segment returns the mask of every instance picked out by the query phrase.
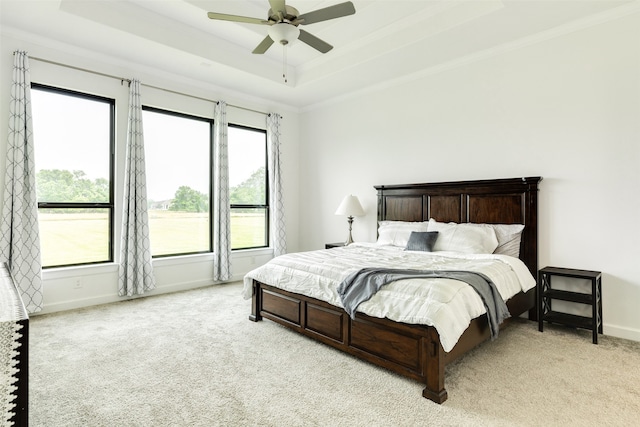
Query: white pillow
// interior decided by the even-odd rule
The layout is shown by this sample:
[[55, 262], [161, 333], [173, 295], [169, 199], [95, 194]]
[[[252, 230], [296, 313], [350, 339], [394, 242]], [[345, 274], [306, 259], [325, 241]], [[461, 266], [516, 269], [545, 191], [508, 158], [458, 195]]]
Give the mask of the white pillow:
[[494, 229], [488, 225], [483, 224], [453, 223], [443, 223], [430, 219], [428, 225], [428, 231], [438, 231], [439, 234], [434, 247], [434, 251], [452, 251], [470, 254], [492, 254], [499, 244]]
[[493, 228], [498, 242], [498, 247], [492, 252], [495, 254], [502, 254], [512, 256], [519, 259], [521, 238], [524, 228], [524, 224], [496, 224], [474, 223], [463, 223], [467, 226], [484, 227], [489, 227]]
[[395, 246], [406, 247], [407, 244], [412, 231], [423, 232], [427, 232], [428, 222], [415, 222], [393, 221], [379, 221], [377, 245], [391, 245]]

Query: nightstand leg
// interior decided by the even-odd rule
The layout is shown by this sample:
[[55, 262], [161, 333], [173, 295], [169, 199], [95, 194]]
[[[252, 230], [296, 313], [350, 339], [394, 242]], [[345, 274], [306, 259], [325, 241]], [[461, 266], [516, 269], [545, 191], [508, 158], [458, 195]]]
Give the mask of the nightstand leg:
[[593, 344], [598, 344], [598, 335], [599, 323], [601, 323], [598, 318], [599, 310], [599, 300], [597, 290], [597, 281], [594, 277], [592, 280], [592, 293], [593, 297], [592, 314], [592, 319], [593, 325], [592, 323]]
[[599, 324], [598, 331], [601, 334], [603, 334], [603, 322], [602, 311], [603, 303], [602, 294], [601, 277], [597, 279], [598, 311], [598, 320]]
[[543, 306], [543, 300], [542, 302], [543, 296], [543, 273], [539, 272], [538, 274], [537, 291], [537, 297], [538, 315], [539, 331], [543, 333], [543, 317], [544, 313]]

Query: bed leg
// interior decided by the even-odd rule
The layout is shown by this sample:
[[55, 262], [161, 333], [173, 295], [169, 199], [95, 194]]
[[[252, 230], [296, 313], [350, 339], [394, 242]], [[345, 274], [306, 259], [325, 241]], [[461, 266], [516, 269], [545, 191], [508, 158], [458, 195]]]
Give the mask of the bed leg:
[[248, 319], [254, 322], [262, 321], [262, 317], [260, 314], [260, 302], [261, 290], [259, 282], [253, 281], [253, 291], [252, 300], [251, 313]]
[[428, 387], [423, 390], [423, 397], [424, 397], [436, 403], [440, 404], [447, 400], [448, 395], [446, 390], [444, 389], [439, 392], [435, 392], [431, 390]]
[[439, 404], [447, 400], [448, 394], [444, 386], [445, 366], [445, 353], [439, 339], [437, 333], [434, 328], [430, 328], [429, 338], [426, 342], [427, 349], [425, 349], [427, 355], [426, 378], [426, 387], [423, 391], [422, 396]]

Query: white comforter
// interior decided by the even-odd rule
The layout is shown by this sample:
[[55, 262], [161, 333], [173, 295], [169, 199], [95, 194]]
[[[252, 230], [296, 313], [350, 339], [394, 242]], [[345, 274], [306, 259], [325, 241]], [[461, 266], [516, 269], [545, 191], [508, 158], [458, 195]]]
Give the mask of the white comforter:
[[[466, 270], [485, 274], [493, 281], [505, 301], [521, 291], [527, 291], [535, 286], [536, 281], [521, 260], [505, 255], [471, 255], [448, 252], [428, 252], [406, 251], [398, 247], [359, 243], [341, 248], [289, 254], [275, 258], [263, 266], [249, 272], [244, 279], [243, 296], [246, 300], [252, 297], [252, 279], [272, 286], [325, 301], [335, 306], [342, 307], [336, 288], [350, 273], [365, 267], [373, 267], [448, 270]], [[398, 280], [385, 286], [370, 299], [359, 306], [358, 311], [374, 317], [386, 318], [403, 323], [433, 325], [439, 333], [444, 350], [448, 352], [452, 349], [473, 318], [481, 316], [486, 310], [478, 294], [466, 283], [451, 279], [421, 279]]]

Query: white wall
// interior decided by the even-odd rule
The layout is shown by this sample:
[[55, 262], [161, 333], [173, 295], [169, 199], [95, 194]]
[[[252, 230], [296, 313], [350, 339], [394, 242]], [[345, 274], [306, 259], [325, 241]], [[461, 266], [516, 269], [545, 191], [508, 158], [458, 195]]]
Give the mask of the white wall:
[[417, 75], [414, 79], [312, 109], [302, 114], [300, 158], [302, 198], [300, 208], [301, 249], [321, 248], [325, 242], [342, 241], [347, 233], [346, 219], [332, 214], [348, 192], [359, 196], [368, 214], [354, 221], [354, 240], [374, 241], [376, 234], [376, 195], [373, 185], [458, 180], [542, 176], [539, 197], [540, 245], [539, 266], [549, 265], [603, 271], [604, 333], [640, 341], [640, 201], [638, 197], [640, 186], [640, 15], [636, 14], [464, 64], [439, 73]]
[[[637, 14], [502, 53], [436, 73], [425, 73], [301, 113], [245, 94], [229, 92], [212, 84], [204, 84], [44, 40], [35, 40], [27, 35], [2, 34], [0, 50], [0, 87], [10, 87], [13, 49], [27, 50], [30, 55], [118, 76], [140, 78], [142, 83], [264, 111], [274, 111], [284, 115], [282, 143], [286, 200], [288, 246], [290, 251], [315, 249], [346, 237], [346, 219], [332, 214], [346, 193], [358, 194], [368, 214], [354, 222], [354, 239], [371, 241], [375, 240], [376, 200], [373, 185], [384, 184], [494, 178], [540, 175], [544, 178], [540, 186], [540, 266], [551, 265], [604, 271], [604, 333], [640, 340], [640, 250], [636, 242], [640, 240], [640, 202], [637, 197], [640, 180], [640, 18]], [[116, 265], [62, 269], [45, 271], [45, 312], [117, 300]], [[159, 260], [155, 264], [159, 288], [156, 293], [207, 285], [210, 281], [211, 260], [202, 256]], [[80, 89], [84, 86], [118, 92], [118, 98], [126, 97], [126, 86], [118, 88], [119, 82], [32, 61], [32, 80]], [[235, 255], [233, 274], [237, 277], [270, 257], [268, 250]], [[0, 102], [0, 152], [6, 151], [8, 102]], [[176, 96], [150, 91], [146, 96], [174, 106]], [[229, 120], [256, 120], [230, 108]], [[120, 129], [118, 163], [121, 168], [123, 141]], [[181, 100], [190, 108], [205, 108], [198, 102]], [[84, 284], [80, 289], [73, 288], [77, 278]], [[0, 170], [4, 170], [4, 156], [0, 156]]]
[[[287, 182], [285, 189], [286, 224], [288, 229], [297, 229], [298, 159], [298, 111], [244, 94], [229, 92], [213, 85], [190, 81], [182, 77], [144, 68], [135, 64], [127, 63], [48, 40], [35, 39], [27, 35], [2, 33], [0, 52], [0, 86], [3, 94], [8, 93], [11, 83], [14, 50], [26, 50], [30, 56], [113, 76], [140, 79], [143, 84], [141, 91], [143, 104], [193, 114], [211, 117], [213, 113], [213, 103], [169, 92], [167, 90], [212, 100], [225, 100], [229, 105], [227, 116], [229, 122], [265, 129], [265, 115], [233, 107], [234, 105], [262, 112], [275, 112], [283, 115], [281, 143], [284, 178]], [[31, 81], [116, 98], [116, 189], [115, 228], [116, 233], [114, 257], [118, 260], [120, 219], [123, 178], [122, 174], [126, 139], [128, 86], [119, 80], [36, 60], [31, 60]], [[117, 264], [89, 266], [44, 270], [44, 308], [43, 313], [120, 300], [117, 294]], [[209, 285], [213, 283], [213, 256], [209, 255], [154, 259], [154, 269], [158, 287], [150, 295]], [[240, 280], [246, 272], [270, 259], [273, 251], [266, 249], [235, 252], [232, 258], [233, 280]], [[0, 170], [5, 171], [5, 156], [7, 139], [9, 98], [5, 96], [4, 102], [0, 102], [0, 158]], [[291, 250], [298, 250], [297, 233], [289, 233], [287, 243]], [[4, 172], [0, 176], [0, 188], [4, 188]], [[75, 287], [79, 280], [81, 288]]]

